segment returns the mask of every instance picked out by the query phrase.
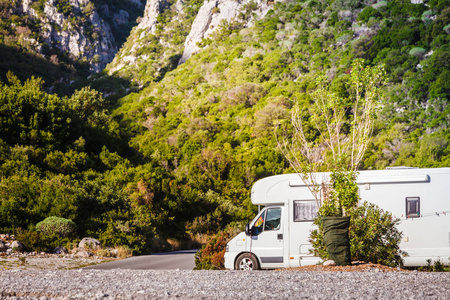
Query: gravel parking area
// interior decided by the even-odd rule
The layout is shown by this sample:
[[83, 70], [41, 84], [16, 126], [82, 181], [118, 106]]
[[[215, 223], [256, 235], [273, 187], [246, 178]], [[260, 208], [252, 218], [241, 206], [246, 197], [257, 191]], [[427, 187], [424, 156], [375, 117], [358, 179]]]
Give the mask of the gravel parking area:
[[2, 271], [0, 279], [0, 299], [165, 299], [169, 298], [190, 299], [448, 299], [450, 292], [450, 273], [398, 272], [371, 271], [365, 272], [333, 272], [289, 271], [265, 271], [247, 272], [233, 271], [137, 270], [80, 270], [22, 270]]
[[6, 256], [0, 257], [0, 271], [13, 270], [66, 270], [75, 269], [83, 267], [95, 265], [106, 262], [115, 260], [117, 259], [91, 258], [82, 258], [71, 255], [56, 255], [52, 254], [30, 255], [20, 255], [18, 254], [13, 256]]

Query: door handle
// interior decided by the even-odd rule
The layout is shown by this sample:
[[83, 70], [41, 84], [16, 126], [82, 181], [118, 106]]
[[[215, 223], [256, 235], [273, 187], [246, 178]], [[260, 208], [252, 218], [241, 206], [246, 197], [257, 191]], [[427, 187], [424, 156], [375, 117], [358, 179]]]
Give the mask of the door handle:
[[282, 240], [283, 238], [283, 234], [278, 234], [277, 237], [278, 240]]

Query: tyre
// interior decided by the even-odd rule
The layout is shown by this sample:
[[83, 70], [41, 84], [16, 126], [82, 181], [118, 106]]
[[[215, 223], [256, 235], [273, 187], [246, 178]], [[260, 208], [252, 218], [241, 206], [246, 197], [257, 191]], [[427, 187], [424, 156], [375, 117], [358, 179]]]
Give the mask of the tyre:
[[248, 271], [255, 270], [259, 270], [260, 268], [259, 263], [255, 255], [253, 255], [249, 253], [244, 253], [240, 255], [239, 256], [235, 263], [235, 270], [250, 270]]

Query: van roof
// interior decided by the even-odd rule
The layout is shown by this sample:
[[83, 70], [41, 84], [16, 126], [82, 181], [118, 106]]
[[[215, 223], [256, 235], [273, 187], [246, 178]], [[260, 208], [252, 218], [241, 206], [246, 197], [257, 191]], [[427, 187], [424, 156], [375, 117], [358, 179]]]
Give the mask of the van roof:
[[[268, 205], [284, 203], [290, 199], [307, 199], [314, 200], [314, 197], [307, 187], [307, 185], [300, 177], [297, 173], [292, 174], [284, 174], [267, 177], [259, 180], [253, 185], [251, 193], [251, 200], [254, 205]], [[430, 175], [439, 174], [446, 174], [450, 175], [450, 168], [421, 169], [417, 168], [394, 168], [396, 169], [378, 170], [367, 170], [358, 172], [357, 181], [358, 185], [369, 184], [384, 184], [430, 182]], [[318, 184], [329, 181], [329, 172], [324, 173], [312, 173]]]

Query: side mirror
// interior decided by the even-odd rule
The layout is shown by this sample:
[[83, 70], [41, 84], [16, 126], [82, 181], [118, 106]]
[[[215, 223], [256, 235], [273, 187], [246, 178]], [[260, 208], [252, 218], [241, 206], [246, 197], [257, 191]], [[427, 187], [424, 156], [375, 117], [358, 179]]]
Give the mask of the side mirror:
[[250, 228], [250, 222], [246, 224], [245, 227], [245, 233], [247, 236], [251, 236], [252, 234], [252, 228]]

